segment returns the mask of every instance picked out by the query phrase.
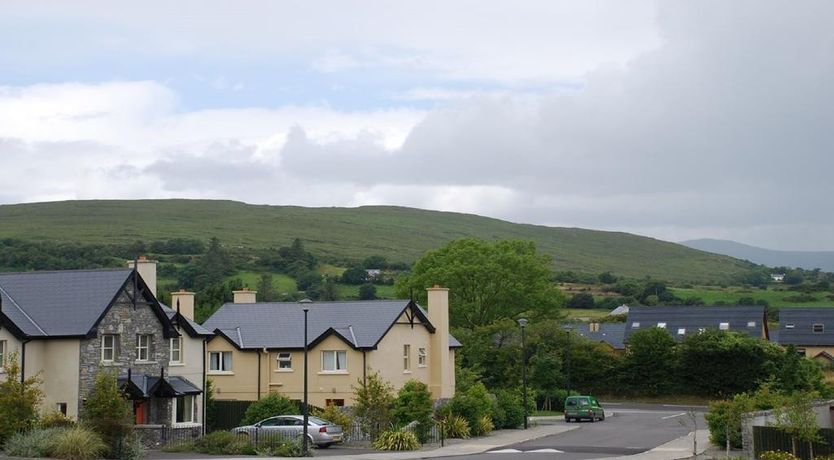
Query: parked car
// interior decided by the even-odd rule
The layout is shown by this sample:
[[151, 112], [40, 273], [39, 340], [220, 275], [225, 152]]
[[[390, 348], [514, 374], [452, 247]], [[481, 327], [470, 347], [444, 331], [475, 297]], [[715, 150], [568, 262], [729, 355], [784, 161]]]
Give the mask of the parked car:
[[587, 419], [593, 422], [597, 420], [601, 421], [605, 419], [605, 415], [604, 410], [593, 396], [582, 395], [580, 396], [570, 396], [565, 399], [565, 421], [570, 422], [573, 420], [579, 421], [583, 419]]
[[[268, 418], [251, 425], [243, 426], [232, 429], [233, 433], [261, 442], [266, 439], [295, 439], [300, 437], [303, 431], [303, 415], [281, 415]], [[309, 416], [308, 420], [307, 435], [310, 442], [317, 447], [325, 448], [337, 443], [341, 443], [343, 439], [343, 430], [340, 426], [314, 416]]]

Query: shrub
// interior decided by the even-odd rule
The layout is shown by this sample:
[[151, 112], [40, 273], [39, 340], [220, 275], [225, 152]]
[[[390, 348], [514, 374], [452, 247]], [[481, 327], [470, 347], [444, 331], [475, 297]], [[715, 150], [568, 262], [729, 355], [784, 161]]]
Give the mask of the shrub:
[[470, 437], [471, 433], [469, 425], [466, 419], [460, 416], [452, 415], [443, 419], [440, 423], [440, 428], [442, 431], [444, 438], [453, 438], [466, 439]]
[[399, 451], [412, 450], [420, 449], [420, 444], [415, 433], [408, 431], [387, 431], [380, 434], [376, 441], [373, 442], [373, 448], [380, 450]]
[[137, 460], [145, 457], [147, 453], [147, 450], [139, 437], [135, 435], [126, 438], [122, 444], [121, 453], [121, 458], [128, 460]]
[[75, 426], [75, 421], [62, 413], [57, 411], [52, 411], [43, 416], [39, 421], [38, 424], [40, 428], [66, 427], [70, 427]]
[[394, 404], [394, 418], [397, 423], [401, 425], [407, 424], [413, 421], [417, 422], [414, 432], [417, 436], [418, 440], [422, 443], [427, 441], [432, 424], [433, 402], [431, 394], [426, 384], [415, 380], [408, 380], [400, 390]]
[[760, 460], [800, 460], [799, 458], [790, 453], [782, 451], [776, 450], [778, 451], [766, 451], [761, 453], [759, 457]]
[[194, 449], [198, 452], [213, 455], [251, 455], [255, 454], [255, 449], [250, 443], [248, 439], [240, 438], [233, 433], [226, 431], [218, 431], [206, 435], [194, 442]]
[[712, 401], [709, 405], [709, 411], [704, 415], [710, 431], [710, 441], [714, 444], [722, 447], [726, 445], [728, 435], [732, 447], [740, 448], [742, 443], [741, 434], [741, 415], [747, 412], [772, 409], [783, 404], [785, 396], [774, 390], [770, 384], [764, 384], [752, 394], [742, 393], [735, 395], [732, 400]]
[[337, 406], [332, 405], [322, 409], [317, 408], [313, 410], [313, 414], [318, 417], [336, 424], [342, 427], [346, 436], [354, 425], [354, 418], [348, 413]]
[[253, 424], [270, 417], [274, 416], [292, 414], [300, 412], [298, 405], [282, 395], [278, 393], [270, 393], [270, 394], [251, 404], [247, 409], [241, 422], [245, 425]]
[[464, 391], [456, 393], [449, 404], [448, 407], [452, 414], [460, 416], [464, 418], [475, 436], [482, 434], [478, 430], [478, 422], [483, 416], [492, 415], [492, 401], [485, 387], [482, 383], [477, 383]]
[[479, 419], [477, 423], [477, 431], [481, 434], [485, 434], [489, 433], [493, 431], [495, 427], [493, 423], [492, 419], [489, 415], [485, 415]]
[[20, 367], [17, 352], [6, 355], [4, 366], [5, 380], [0, 383], [0, 446], [10, 436], [16, 433], [28, 430], [34, 426], [37, 419], [37, 409], [43, 397], [43, 393], [40, 388], [41, 380], [39, 375], [25, 379], [21, 383], [20, 374]]
[[87, 400], [83, 408], [81, 420], [87, 427], [99, 434], [109, 450], [108, 452], [112, 457], [118, 454], [125, 437], [129, 436], [133, 429], [132, 411], [124, 394], [119, 388], [116, 375], [108, 372], [99, 372], [95, 378], [94, 385], [87, 396]]
[[[261, 443], [253, 449], [258, 456], [277, 457], [299, 457], [303, 456], [303, 441], [299, 438], [286, 441], [287, 442], [275, 442]], [[310, 450], [308, 448], [308, 456], [312, 455]]]
[[354, 388], [356, 397], [355, 412], [360, 421], [363, 430], [375, 440], [383, 430], [390, 426], [393, 419], [392, 409], [394, 402], [394, 398], [392, 394], [393, 388], [390, 383], [384, 381], [380, 375], [375, 372], [367, 376], [366, 381], [358, 380], [359, 386]]
[[51, 457], [69, 460], [89, 460], [99, 458], [108, 452], [109, 446], [105, 443], [100, 435], [94, 431], [83, 427], [76, 426], [62, 430], [55, 438]]
[[495, 392], [496, 397], [493, 410], [493, 422], [497, 428], [516, 428], [523, 425], [525, 416], [522, 397], [515, 393], [507, 390], [499, 390]]
[[24, 433], [17, 433], [8, 438], [5, 445], [5, 453], [10, 456], [21, 457], [49, 457], [54, 449], [54, 441], [65, 428], [54, 428], [35, 429]]

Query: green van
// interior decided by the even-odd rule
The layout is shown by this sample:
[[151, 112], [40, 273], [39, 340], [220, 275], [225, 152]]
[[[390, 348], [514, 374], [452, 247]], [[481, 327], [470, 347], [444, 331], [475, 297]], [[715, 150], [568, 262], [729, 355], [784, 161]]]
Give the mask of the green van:
[[578, 421], [582, 419], [587, 419], [593, 422], [597, 420], [601, 421], [605, 419], [605, 414], [603, 409], [595, 398], [591, 396], [583, 396], [570, 396], [565, 399], [565, 421], [570, 422], [574, 420]]

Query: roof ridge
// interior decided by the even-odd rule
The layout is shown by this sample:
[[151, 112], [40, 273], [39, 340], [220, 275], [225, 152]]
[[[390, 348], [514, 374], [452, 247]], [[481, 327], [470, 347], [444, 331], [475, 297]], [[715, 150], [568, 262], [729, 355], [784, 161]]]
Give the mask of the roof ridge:
[[0, 272], [0, 276], [9, 275], [28, 275], [41, 274], [64, 273], [76, 273], [99, 272], [133, 271], [132, 269], [124, 268], [114, 268], [87, 269], [77, 269], [55, 270], [38, 270], [28, 271], [6, 272]]

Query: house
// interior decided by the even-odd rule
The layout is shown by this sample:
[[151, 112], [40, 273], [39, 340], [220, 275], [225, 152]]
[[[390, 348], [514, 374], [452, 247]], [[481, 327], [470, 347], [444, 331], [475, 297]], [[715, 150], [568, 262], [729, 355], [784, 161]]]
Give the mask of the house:
[[629, 311], [629, 306], [624, 304], [623, 304], [612, 310], [608, 315], [609, 316], [627, 315]]
[[234, 301], [224, 305], [203, 324], [206, 328], [215, 332], [216, 336], [208, 342], [208, 375], [215, 389], [215, 398], [219, 400], [256, 400], [271, 392], [278, 392], [293, 400], [303, 400], [304, 362], [304, 308], [308, 309], [308, 399], [311, 404], [322, 407], [328, 405], [353, 405], [355, 387], [372, 372], [379, 372], [382, 378], [398, 389], [408, 380], [414, 379], [427, 383], [435, 399], [452, 398], [455, 386], [454, 366], [455, 350], [461, 344], [449, 334], [448, 289], [435, 287], [428, 289], [428, 313], [414, 301], [407, 300], [289, 303], [256, 303], [256, 291], [236, 291]]
[[572, 329], [579, 335], [589, 340], [605, 344], [613, 351], [617, 352], [621, 352], [625, 350], [624, 337], [626, 327], [626, 323], [608, 323], [592, 322], [590, 323], [583, 323], [575, 325]]
[[772, 281], [777, 282], [783, 282], [784, 280], [785, 274], [783, 273], [774, 273], [770, 274]]
[[769, 339], [766, 311], [764, 306], [658, 306], [654, 307], [642, 306], [632, 306], [629, 310], [623, 342], [628, 343], [629, 337], [636, 332], [648, 328], [659, 328], [666, 329], [676, 340], [680, 341], [687, 336], [700, 333], [708, 329], [714, 329], [745, 333], [753, 337], [760, 338], [765, 340]]
[[792, 345], [805, 356], [819, 361], [824, 364], [829, 365], [834, 364], [834, 308], [781, 308], [778, 332], [778, 344], [783, 345]]
[[0, 360], [8, 359], [15, 352], [22, 370], [22, 378], [40, 375], [45, 396], [41, 410], [45, 412], [56, 410], [72, 418], [77, 418], [100, 370], [116, 373], [122, 388], [130, 395], [137, 425], [162, 425], [200, 431], [202, 426], [204, 377], [203, 361], [205, 340], [211, 333], [193, 322], [193, 294], [181, 292], [175, 295], [179, 305], [179, 312], [164, 306], [156, 299], [156, 262], [142, 258], [136, 261], [137, 269], [74, 270], [15, 273], [0, 273]]

